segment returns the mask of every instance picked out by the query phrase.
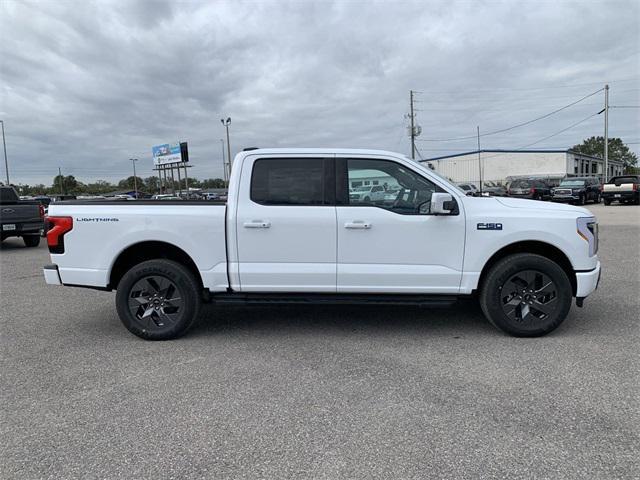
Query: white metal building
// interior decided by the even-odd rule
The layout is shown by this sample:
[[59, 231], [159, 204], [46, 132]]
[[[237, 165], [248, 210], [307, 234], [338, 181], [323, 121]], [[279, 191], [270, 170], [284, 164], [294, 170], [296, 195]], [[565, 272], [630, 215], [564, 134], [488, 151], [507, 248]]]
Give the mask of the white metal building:
[[[602, 179], [604, 175], [604, 162], [602, 158], [579, 153], [569, 150], [480, 150], [480, 155], [475, 151], [427, 159], [420, 161], [442, 175], [456, 182], [469, 182], [479, 185], [481, 170], [483, 183], [503, 184], [515, 177], [532, 176], [553, 179], [559, 179], [569, 176], [597, 176]], [[623, 174], [623, 162], [609, 159], [609, 177]]]

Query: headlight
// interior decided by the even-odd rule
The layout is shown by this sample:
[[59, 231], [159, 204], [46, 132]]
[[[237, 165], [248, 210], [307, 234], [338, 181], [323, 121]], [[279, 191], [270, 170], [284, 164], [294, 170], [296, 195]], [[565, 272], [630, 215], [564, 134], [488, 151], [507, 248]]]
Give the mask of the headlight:
[[584, 240], [588, 242], [589, 250], [589, 256], [594, 256], [598, 250], [598, 223], [594, 217], [581, 217], [577, 219], [577, 232]]

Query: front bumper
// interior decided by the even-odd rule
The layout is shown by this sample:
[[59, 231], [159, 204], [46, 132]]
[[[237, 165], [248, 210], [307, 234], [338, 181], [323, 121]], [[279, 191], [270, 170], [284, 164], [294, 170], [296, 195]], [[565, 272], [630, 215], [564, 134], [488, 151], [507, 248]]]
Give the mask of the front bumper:
[[555, 202], [573, 202], [578, 201], [580, 197], [578, 196], [570, 195], [572, 196], [564, 195], [562, 196], [552, 196], [551, 200]]
[[595, 269], [585, 272], [576, 272], [576, 298], [580, 299], [586, 297], [597, 289], [601, 274], [601, 263], [598, 261]]
[[43, 267], [43, 271], [46, 283], [50, 285], [63, 285], [59, 273], [57, 264], [50, 264]]

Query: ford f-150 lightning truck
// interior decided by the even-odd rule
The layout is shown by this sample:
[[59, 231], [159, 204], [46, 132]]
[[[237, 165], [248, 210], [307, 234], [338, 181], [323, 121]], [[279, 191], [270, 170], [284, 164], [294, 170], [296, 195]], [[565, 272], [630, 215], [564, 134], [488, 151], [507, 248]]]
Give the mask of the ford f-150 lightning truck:
[[[600, 277], [597, 222], [588, 210], [574, 206], [511, 198], [471, 197], [432, 170], [398, 154], [373, 150], [321, 149], [254, 149], [239, 153], [234, 160], [227, 201], [74, 201], [50, 204], [47, 237], [52, 263], [44, 267], [44, 277], [49, 284], [116, 290], [116, 307], [123, 324], [133, 333], [148, 340], [170, 339], [184, 334], [196, 320], [202, 303], [341, 303], [447, 305], [464, 296], [476, 296], [487, 319], [503, 331], [516, 336], [541, 336], [555, 329], [567, 316], [574, 297], [578, 306], [597, 286]], [[351, 201], [349, 192], [354, 183], [365, 181], [398, 186], [393, 200]]]

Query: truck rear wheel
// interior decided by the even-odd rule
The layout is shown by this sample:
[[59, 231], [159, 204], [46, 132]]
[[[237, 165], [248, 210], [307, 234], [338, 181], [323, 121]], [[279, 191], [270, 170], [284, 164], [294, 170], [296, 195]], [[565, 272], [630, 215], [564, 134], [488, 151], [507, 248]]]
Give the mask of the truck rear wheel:
[[40, 241], [40, 236], [38, 235], [26, 235], [22, 237], [26, 247], [36, 247], [39, 245]]
[[200, 306], [199, 285], [191, 271], [180, 264], [171, 260], [160, 259], [142, 262], [130, 269], [123, 277], [117, 286], [116, 305], [120, 320], [130, 332], [144, 339], [151, 340], [165, 340], [177, 338], [186, 333], [197, 318]]
[[485, 277], [480, 293], [480, 305], [486, 317], [494, 326], [511, 335], [521, 337], [533, 337], [545, 335], [559, 326], [566, 317], [570, 309], [572, 300], [572, 288], [568, 276], [559, 265], [543, 256], [532, 254], [515, 254], [504, 258], [494, 265]]

